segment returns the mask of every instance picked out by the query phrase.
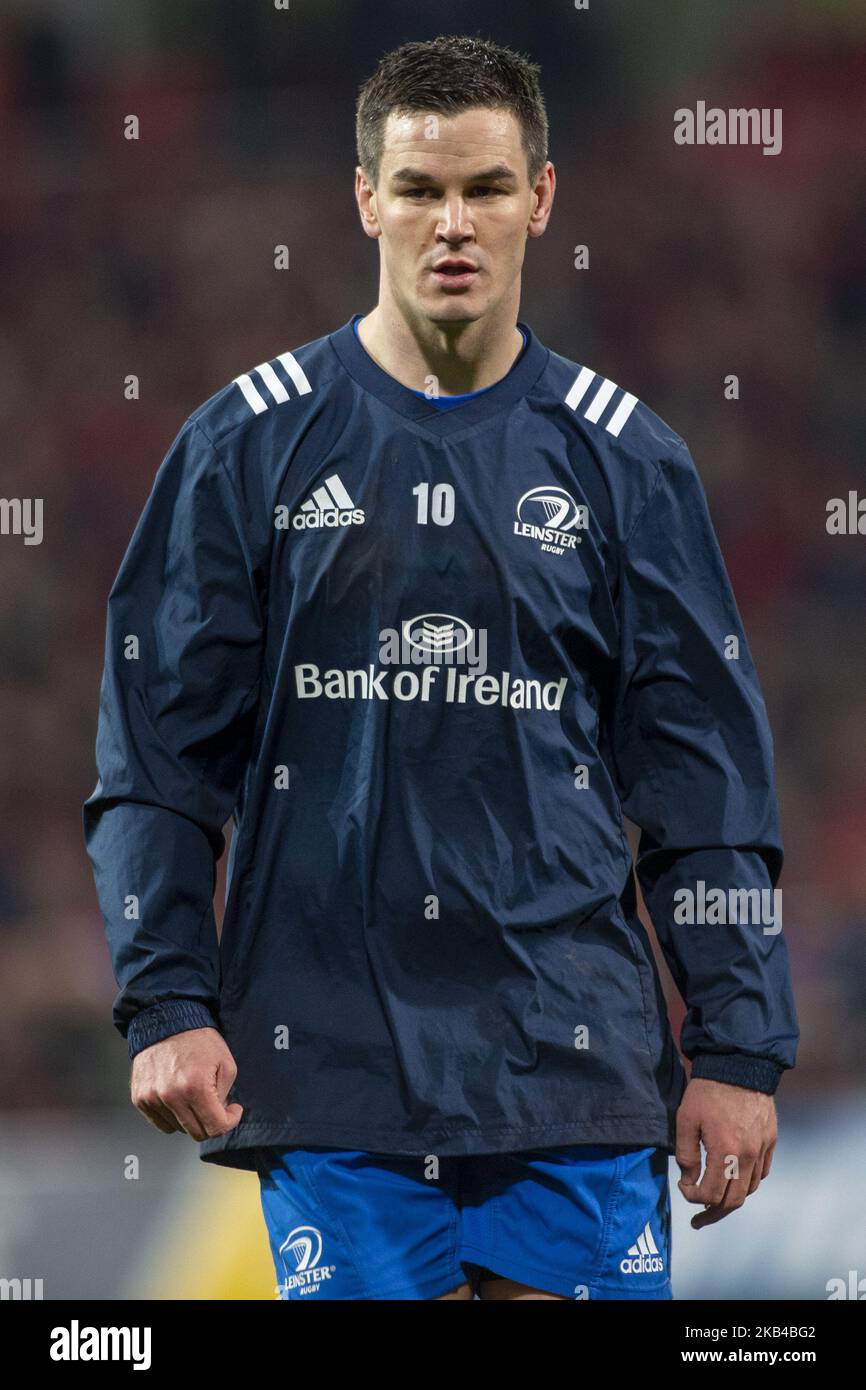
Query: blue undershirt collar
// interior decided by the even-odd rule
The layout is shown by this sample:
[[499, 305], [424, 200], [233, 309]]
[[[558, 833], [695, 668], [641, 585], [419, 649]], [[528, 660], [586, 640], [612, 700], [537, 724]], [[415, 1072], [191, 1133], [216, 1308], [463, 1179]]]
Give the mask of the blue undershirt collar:
[[[484, 394], [499, 383], [493, 383], [492, 385], [477, 391], [450, 396], [428, 397], [424, 391], [408, 388], [412, 393], [420, 398], [428, 400], [430, 404], [441, 410], [448, 410], [453, 408]], [[527, 342], [526, 334], [518, 326], [523, 342], [523, 347], [509, 370], [509, 374], [521, 359], [526, 348]], [[358, 325], [362, 316], [358, 315], [352, 319], [355, 335], [362, 347], [363, 347], [358, 330]]]

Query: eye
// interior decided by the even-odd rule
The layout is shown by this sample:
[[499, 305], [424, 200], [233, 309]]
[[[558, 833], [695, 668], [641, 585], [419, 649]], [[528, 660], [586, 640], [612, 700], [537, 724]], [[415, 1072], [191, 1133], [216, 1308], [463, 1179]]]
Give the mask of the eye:
[[404, 196], [411, 198], [414, 198], [418, 196], [423, 197], [432, 190], [425, 188], [416, 188], [412, 189], [405, 190]]

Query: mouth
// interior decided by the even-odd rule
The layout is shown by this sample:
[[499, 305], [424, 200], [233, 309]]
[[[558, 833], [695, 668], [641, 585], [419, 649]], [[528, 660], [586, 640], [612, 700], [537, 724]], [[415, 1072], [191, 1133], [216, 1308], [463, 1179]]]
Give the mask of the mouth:
[[479, 270], [469, 262], [461, 261], [444, 261], [430, 271], [433, 277], [441, 286], [451, 289], [465, 288], [471, 285]]

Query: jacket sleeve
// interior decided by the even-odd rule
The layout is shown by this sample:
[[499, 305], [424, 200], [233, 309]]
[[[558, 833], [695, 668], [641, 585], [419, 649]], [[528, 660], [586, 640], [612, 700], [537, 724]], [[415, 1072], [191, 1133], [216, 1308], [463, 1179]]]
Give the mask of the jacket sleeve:
[[261, 596], [243, 532], [239, 502], [226, 467], [201, 427], [192, 419], [185, 424], [164, 458], [109, 595], [96, 750], [97, 785], [83, 807], [84, 833], [119, 991], [114, 1004], [114, 1024], [128, 1041], [130, 1056], [164, 1037], [192, 1028], [218, 1025], [219, 954], [213, 905], [217, 862], [225, 847], [223, 828], [234, 810], [248, 758], [257, 711], [263, 635]]
[[[682, 440], [661, 469], [624, 545], [618, 598], [621, 645], [618, 685], [610, 731], [614, 777], [624, 812], [640, 830], [636, 870], [658, 940], [687, 1009], [681, 1035], [682, 1052], [693, 1062], [692, 1074], [773, 1094], [783, 1070], [793, 1066], [799, 1037], [786, 942], [771, 912], [784, 857], [774, 785], [773, 746], [765, 705], [700, 478]], [[732, 890], [753, 890], [751, 911], [687, 921], [687, 897], [720, 889], [730, 903]], [[739, 638], [739, 656], [731, 655], [730, 637]]]

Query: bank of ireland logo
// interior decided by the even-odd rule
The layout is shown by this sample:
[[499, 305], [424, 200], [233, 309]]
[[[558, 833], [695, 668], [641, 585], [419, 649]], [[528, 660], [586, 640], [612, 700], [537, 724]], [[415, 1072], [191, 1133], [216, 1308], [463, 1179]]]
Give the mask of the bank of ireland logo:
[[582, 539], [576, 532], [588, 527], [588, 507], [578, 503], [564, 488], [554, 485], [535, 487], [524, 493], [517, 502], [514, 534], [534, 539], [548, 553], [560, 554], [577, 546]]
[[323, 1245], [321, 1231], [311, 1226], [299, 1226], [292, 1230], [280, 1247], [279, 1254], [283, 1266], [284, 1282], [277, 1287], [281, 1297], [286, 1297], [290, 1291], [297, 1291], [302, 1295], [317, 1291], [322, 1282], [330, 1278], [335, 1269], [335, 1265], [319, 1266]]
[[380, 629], [378, 661], [354, 668], [329, 667], [323, 670], [316, 662], [299, 662], [294, 668], [297, 699], [391, 701], [429, 703], [431, 699], [443, 698], [447, 705], [499, 706], [521, 711], [560, 710], [568, 683], [568, 675], [546, 680], [542, 677], [518, 675], [507, 669], [495, 674], [487, 670], [488, 633], [485, 627], [474, 627], [457, 615], [430, 611], [399, 622], [399, 627]]
[[426, 613], [405, 621], [402, 625], [403, 638], [411, 649], [435, 659], [455, 654], [465, 649], [473, 639], [473, 630], [467, 622], [458, 617], [441, 613]]

